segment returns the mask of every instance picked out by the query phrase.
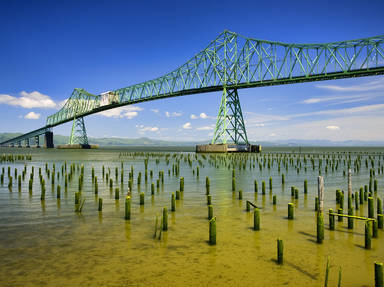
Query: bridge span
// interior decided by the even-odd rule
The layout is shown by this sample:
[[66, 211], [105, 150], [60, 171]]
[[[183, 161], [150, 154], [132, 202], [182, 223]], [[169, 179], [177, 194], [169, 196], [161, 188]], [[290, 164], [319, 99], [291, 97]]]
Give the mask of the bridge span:
[[166, 98], [218, 91], [223, 91], [212, 143], [248, 144], [248, 140], [241, 109], [238, 93], [239, 89], [349, 78], [378, 75], [384, 74], [384, 35], [354, 40], [317, 44], [292, 44], [248, 38], [233, 32], [225, 30], [203, 50], [195, 55], [183, 65], [161, 77], [134, 85], [96, 95], [90, 93], [83, 89], [75, 88], [63, 107], [56, 113], [48, 117], [45, 126], [41, 128], [1, 143], [1, 146], [29, 146], [30, 139], [34, 139], [37, 146], [39, 146], [39, 136], [44, 135], [46, 148], [53, 147], [53, 137], [52, 128], [67, 122], [73, 121], [69, 144], [89, 145], [83, 117], [103, 111], [127, 105]]

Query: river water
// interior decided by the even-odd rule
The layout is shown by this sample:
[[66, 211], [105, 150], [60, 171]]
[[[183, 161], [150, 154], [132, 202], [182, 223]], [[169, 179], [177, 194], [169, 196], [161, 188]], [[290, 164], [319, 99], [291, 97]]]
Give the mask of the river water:
[[[336, 222], [335, 231], [329, 230], [327, 209], [337, 210], [334, 191], [341, 188], [347, 195], [347, 164], [350, 156], [352, 175], [352, 186], [354, 193], [362, 186], [369, 184], [371, 168], [376, 171], [372, 179], [377, 179], [378, 191], [373, 193], [376, 217], [376, 197], [384, 199], [384, 177], [382, 171], [384, 152], [382, 148], [266, 148], [260, 155], [198, 155], [185, 148], [119, 148], [88, 150], [0, 149], [0, 154], [29, 154], [32, 160], [0, 161], [0, 169], [4, 168], [4, 182], [0, 187], [0, 286], [305, 286], [319, 286], [324, 284], [325, 268], [328, 255], [330, 260], [329, 286], [337, 286], [340, 266], [342, 271], [342, 286], [374, 286], [374, 262], [384, 262], [384, 231], [379, 229], [378, 238], [373, 238], [371, 250], [364, 249], [364, 220], [355, 220], [353, 230], [347, 229], [347, 220]], [[324, 203], [325, 238], [322, 244], [316, 243], [316, 214], [314, 210], [320, 157], [322, 162], [321, 173], [324, 177], [325, 194]], [[210, 180], [210, 191], [214, 213], [217, 221], [217, 245], [209, 245], [206, 194], [206, 175]], [[169, 208], [169, 230], [154, 236], [156, 215], [161, 216], [164, 205]], [[124, 218], [124, 198], [128, 191], [128, 180], [133, 167], [132, 212], [130, 221]], [[82, 212], [75, 212], [75, 194], [78, 190], [78, 178], [81, 172], [81, 165], [85, 166], [82, 196], [85, 201]], [[253, 231], [253, 212], [246, 212], [247, 199], [260, 207], [261, 231]], [[185, 187], [181, 199], [176, 201], [176, 212], [171, 212], [171, 193], [179, 190], [180, 176], [184, 177]], [[276, 264], [276, 238], [284, 240], [284, 265]], [[76, 167], [66, 193], [64, 186], [65, 163], [69, 174], [71, 163]], [[41, 201], [41, 188], [39, 180], [39, 167], [46, 182], [46, 200]], [[13, 170], [21, 174], [26, 167], [26, 174], [19, 193]], [[287, 220], [287, 205], [290, 201], [295, 204], [295, 220]], [[367, 201], [353, 213], [360, 216], [368, 216]], [[113, 180], [113, 192], [110, 191], [109, 182], [102, 175], [102, 165]], [[55, 164], [55, 182], [53, 187], [45, 169], [47, 164], [51, 174]], [[92, 177], [92, 166], [98, 179], [98, 195], [95, 195]], [[32, 167], [35, 167], [32, 193], [27, 189]], [[291, 198], [291, 185], [299, 188], [299, 199]], [[11, 192], [8, 186], [8, 166], [14, 179]], [[156, 188], [159, 171], [164, 171], [164, 181]], [[145, 205], [139, 205], [139, 192], [145, 192]], [[232, 192], [233, 165], [235, 170], [236, 192]], [[148, 181], [144, 180], [146, 158], [148, 158]], [[308, 194], [303, 194], [304, 179], [308, 179]], [[98, 198], [103, 198], [103, 211], [98, 211]], [[360, 170], [354, 170], [356, 157], [360, 159]], [[120, 200], [115, 199], [115, 187], [120, 188]], [[262, 195], [261, 188], [263, 179], [266, 183], [266, 194]], [[57, 185], [61, 185], [61, 199], [57, 199]], [[243, 199], [239, 201], [237, 191], [243, 189]], [[142, 175], [140, 188], [136, 182], [140, 171]], [[151, 182], [155, 183], [155, 194], [151, 195]], [[258, 181], [258, 194], [254, 190], [254, 180]], [[272, 195], [277, 196], [277, 205], [272, 204]], [[273, 182], [271, 193], [268, 186], [270, 176]], [[179, 174], [173, 172], [175, 165], [179, 165]], [[121, 169], [123, 165], [123, 184], [121, 184]], [[281, 184], [283, 172], [285, 176], [285, 184]], [[118, 167], [118, 180], [114, 177]], [[281, 163], [280, 172], [278, 166], [279, 158]], [[195, 175], [199, 165], [199, 176]]]

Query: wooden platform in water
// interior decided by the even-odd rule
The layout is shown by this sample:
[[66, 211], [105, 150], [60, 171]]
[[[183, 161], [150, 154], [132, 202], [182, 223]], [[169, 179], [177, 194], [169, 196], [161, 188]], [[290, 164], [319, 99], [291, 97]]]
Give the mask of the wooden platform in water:
[[65, 145], [58, 145], [57, 148], [60, 149], [95, 149], [99, 148], [99, 145], [90, 145], [74, 144], [67, 144]]
[[197, 145], [196, 148], [196, 152], [199, 153], [231, 153], [236, 152], [234, 153], [243, 152], [254, 152], [258, 153], [261, 152], [261, 145], [254, 145], [246, 144], [242, 145], [232, 144], [208, 144], [206, 145]]

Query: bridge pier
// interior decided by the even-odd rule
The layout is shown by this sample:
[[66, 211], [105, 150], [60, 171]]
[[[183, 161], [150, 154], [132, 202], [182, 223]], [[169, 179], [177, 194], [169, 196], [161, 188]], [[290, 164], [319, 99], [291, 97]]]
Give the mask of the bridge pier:
[[29, 138], [27, 139], [25, 139], [25, 146], [26, 148], [30, 148]]
[[228, 89], [224, 85], [223, 92], [215, 129], [214, 136], [211, 144], [207, 145], [196, 145], [196, 152], [209, 152], [207, 153], [216, 152], [220, 153], [235, 152], [261, 152], [261, 146], [249, 144], [246, 131], [239, 99], [238, 93], [236, 88]]
[[35, 141], [35, 144], [36, 148], [40, 148], [39, 141], [39, 137], [41, 136], [38, 135], [34, 137]]
[[239, 98], [238, 94], [237, 89], [227, 89], [224, 85], [223, 93], [220, 106], [219, 111], [217, 118], [216, 126], [213, 139], [211, 144], [226, 144], [230, 142], [239, 145], [249, 145], [248, 141]]
[[22, 147], [21, 141], [19, 141], [17, 142], [18, 148], [20, 148]]
[[53, 137], [53, 132], [49, 131], [46, 131], [44, 135], [44, 147], [47, 148], [54, 148]]
[[83, 116], [78, 118], [74, 118], [69, 143], [68, 145], [71, 146], [79, 145], [83, 148], [90, 148], [87, 135], [84, 120]]

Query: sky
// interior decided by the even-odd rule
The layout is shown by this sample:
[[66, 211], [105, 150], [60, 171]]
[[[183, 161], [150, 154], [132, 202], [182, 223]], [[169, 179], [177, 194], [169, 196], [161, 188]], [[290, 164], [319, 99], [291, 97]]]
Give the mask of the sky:
[[[83, 88], [93, 94], [118, 89], [159, 77], [177, 68], [203, 49], [225, 29], [236, 32], [248, 37], [291, 43], [323, 43], [384, 35], [384, 1], [323, 1], [132, 1], [38, 0], [18, 1], [0, 0], [0, 132], [27, 132], [44, 126], [47, 116], [57, 112], [75, 88]], [[291, 139], [344, 141], [349, 140], [384, 141], [384, 76], [368, 77], [238, 90], [249, 141], [274, 141]], [[212, 138], [221, 97], [221, 92], [214, 92], [152, 101], [111, 110], [86, 117], [85, 122], [89, 137], [100, 137], [149, 138], [175, 141], [208, 140]], [[54, 134], [70, 135], [71, 122], [54, 128]]]

